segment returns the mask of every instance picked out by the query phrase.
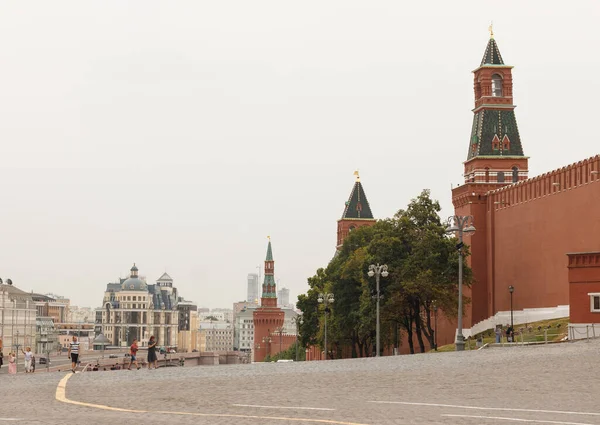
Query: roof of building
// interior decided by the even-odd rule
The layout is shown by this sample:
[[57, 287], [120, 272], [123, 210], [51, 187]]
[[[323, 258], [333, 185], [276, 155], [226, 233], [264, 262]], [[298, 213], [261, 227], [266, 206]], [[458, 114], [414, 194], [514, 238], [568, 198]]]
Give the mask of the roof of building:
[[491, 65], [505, 65], [501, 55], [499, 51], [498, 45], [493, 37], [491, 37], [486, 47], [480, 66]]
[[45, 301], [47, 302], [51, 301], [55, 301], [55, 299], [47, 295], [35, 293], [32, 292], [30, 295], [31, 295], [34, 301], [42, 302]]
[[0, 284], [0, 292], [4, 292], [11, 296], [15, 297], [22, 298], [32, 299], [32, 294], [21, 290], [14, 286], [15, 285], [4, 284]]
[[517, 156], [524, 156], [516, 119], [515, 114], [513, 110], [479, 110], [474, 117], [469, 150], [467, 160], [471, 159], [478, 156], [496, 156], [500, 157]]
[[166, 272], [156, 281], [173, 281], [173, 280]]
[[357, 180], [353, 188], [349, 198], [345, 205], [345, 208], [341, 219], [374, 219], [372, 212], [363, 187], [358, 177]]
[[147, 291], [147, 284], [142, 280], [138, 277], [130, 277], [123, 282], [122, 286], [122, 290], [125, 291]]
[[267, 251], [266, 257], [266, 261], [273, 261], [272, 247], [270, 239], [269, 239]]

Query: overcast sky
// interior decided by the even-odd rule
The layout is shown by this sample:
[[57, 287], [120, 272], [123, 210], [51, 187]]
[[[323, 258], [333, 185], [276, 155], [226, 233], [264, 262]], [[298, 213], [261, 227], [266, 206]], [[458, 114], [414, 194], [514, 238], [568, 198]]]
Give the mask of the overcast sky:
[[331, 259], [336, 244], [336, 225], [354, 182], [353, 173], [358, 167], [370, 205], [377, 219], [391, 216], [427, 187], [442, 204], [444, 217], [452, 213], [450, 186], [462, 182], [462, 162], [466, 159], [473, 109], [472, 72], [479, 64], [489, 37], [487, 30], [490, 20], [505, 63], [513, 65], [515, 109], [531, 177], [599, 153], [595, 126], [600, 96], [599, 1], [457, 1], [419, 2], [381, 1], [52, 1], [0, 1], [0, 278], [12, 278], [18, 288], [68, 296], [74, 305], [99, 307], [107, 283], [126, 276], [134, 261], [152, 284], [166, 269], [185, 298], [207, 307], [227, 307], [246, 296], [246, 276], [264, 261], [268, 234], [272, 237], [276, 279], [291, 290], [292, 299], [307, 289], [306, 279]]

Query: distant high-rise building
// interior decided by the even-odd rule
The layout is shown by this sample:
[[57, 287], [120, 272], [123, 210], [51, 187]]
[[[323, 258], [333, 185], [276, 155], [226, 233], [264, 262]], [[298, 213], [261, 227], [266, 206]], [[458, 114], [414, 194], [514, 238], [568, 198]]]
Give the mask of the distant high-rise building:
[[284, 287], [277, 291], [277, 295], [278, 301], [279, 306], [288, 306], [289, 304], [289, 296], [290, 292], [288, 288]]
[[259, 292], [259, 278], [258, 274], [254, 273], [250, 273], [247, 277], [247, 302], [258, 304]]

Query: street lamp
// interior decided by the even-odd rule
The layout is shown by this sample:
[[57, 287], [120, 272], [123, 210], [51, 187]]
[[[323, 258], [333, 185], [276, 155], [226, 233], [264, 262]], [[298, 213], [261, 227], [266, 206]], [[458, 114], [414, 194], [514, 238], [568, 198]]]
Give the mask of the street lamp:
[[433, 300], [434, 318], [434, 350], [437, 351], [437, 314], [438, 310], [437, 301], [435, 300]]
[[271, 352], [271, 345], [272, 338], [269, 336], [267, 336], [262, 338], [262, 342], [265, 343], [267, 350], [267, 355], [270, 356]]
[[303, 317], [300, 315], [293, 317], [291, 320], [294, 325], [295, 323], [296, 329], [296, 347], [295, 351], [296, 362], [298, 362], [298, 345], [299, 329], [301, 324], [303, 324]]
[[464, 337], [462, 333], [463, 319], [463, 313], [462, 309], [463, 305], [462, 292], [463, 270], [463, 246], [464, 248], [463, 235], [465, 234], [469, 235], [474, 233], [476, 229], [473, 225], [473, 216], [460, 216], [456, 215], [449, 218], [446, 233], [453, 234], [458, 233], [459, 242], [456, 246], [459, 256], [458, 307], [458, 327], [455, 345], [456, 345], [456, 351], [463, 351], [465, 344]]
[[510, 285], [508, 289], [509, 289], [510, 295], [510, 301], [511, 319], [511, 328], [515, 329], [514, 328], [513, 319], [513, 298], [514, 286]]
[[320, 293], [318, 297], [318, 301], [320, 304], [324, 304], [325, 308], [324, 309], [325, 318], [324, 325], [324, 339], [325, 357], [326, 361], [328, 356], [327, 343], [327, 316], [330, 311], [329, 304], [332, 304], [334, 301], [334, 293]]
[[373, 297], [376, 301], [377, 305], [376, 318], [376, 356], [379, 357], [380, 355], [380, 301], [382, 297], [380, 290], [380, 276], [384, 277], [384, 278], [388, 276], [388, 265], [375, 265], [373, 264], [369, 266], [368, 276], [371, 277], [375, 276], [376, 280], [376, 293]]
[[275, 333], [279, 334], [279, 343], [280, 347], [279, 353], [283, 352], [282, 351], [282, 336], [285, 331], [285, 329], [282, 325], [281, 327], [278, 327], [275, 331]]

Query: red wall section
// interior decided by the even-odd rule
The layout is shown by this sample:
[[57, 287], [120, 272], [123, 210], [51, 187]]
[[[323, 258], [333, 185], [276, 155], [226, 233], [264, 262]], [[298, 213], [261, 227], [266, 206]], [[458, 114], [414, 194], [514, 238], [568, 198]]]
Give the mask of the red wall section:
[[569, 304], [568, 270], [566, 253], [596, 250], [600, 249], [600, 175], [590, 172], [598, 169], [599, 156], [494, 192], [488, 197], [488, 212], [492, 225], [488, 233], [493, 251], [491, 255], [492, 283], [495, 312], [510, 310], [510, 297], [508, 286], [512, 284], [515, 288], [513, 309], [548, 307]]
[[569, 284], [570, 314], [570, 322], [575, 324], [580, 323], [600, 323], [600, 312], [591, 312], [591, 302], [589, 293], [600, 293], [600, 252], [595, 252], [591, 253], [568, 254], [569, 270], [568, 268]]

